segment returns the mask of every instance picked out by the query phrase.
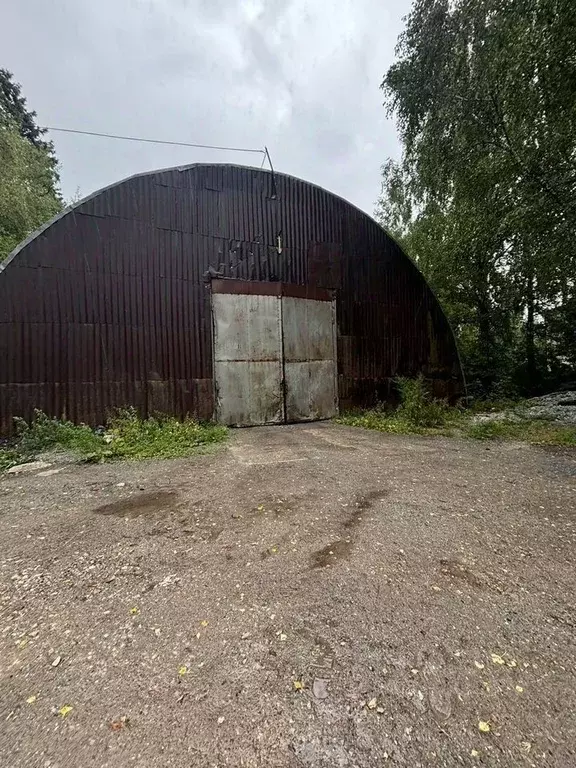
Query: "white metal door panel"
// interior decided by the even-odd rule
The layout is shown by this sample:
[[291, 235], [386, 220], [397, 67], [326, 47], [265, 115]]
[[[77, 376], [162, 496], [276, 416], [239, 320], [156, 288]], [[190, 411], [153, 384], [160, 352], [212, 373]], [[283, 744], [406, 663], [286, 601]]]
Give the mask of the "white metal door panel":
[[282, 319], [284, 354], [285, 397], [286, 421], [301, 421], [332, 418], [337, 412], [335, 307], [333, 302], [283, 296], [282, 301]]
[[282, 422], [284, 418], [280, 300], [278, 296], [214, 293], [212, 297], [214, 340], [214, 371], [216, 395], [216, 415], [219, 422], [231, 425], [250, 425]]

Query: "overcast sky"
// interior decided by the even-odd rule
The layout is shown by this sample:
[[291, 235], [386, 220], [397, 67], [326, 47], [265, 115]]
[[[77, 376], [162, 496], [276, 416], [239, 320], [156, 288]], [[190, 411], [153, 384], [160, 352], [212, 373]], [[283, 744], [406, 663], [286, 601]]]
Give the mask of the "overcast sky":
[[[394, 124], [386, 118], [379, 84], [394, 55], [394, 46], [411, 2], [407, 0], [119, 0], [21, 0], [3, 4], [2, 66], [8, 68], [21, 83], [30, 108], [37, 110], [39, 124], [159, 139], [250, 147], [268, 146], [276, 168], [334, 191], [370, 213], [379, 191], [379, 168], [387, 156], [399, 154]], [[195, 162], [230, 162], [251, 165], [260, 163], [255, 155], [144, 144], [52, 133], [60, 163], [63, 193], [67, 200], [79, 189], [83, 195], [136, 172]]]

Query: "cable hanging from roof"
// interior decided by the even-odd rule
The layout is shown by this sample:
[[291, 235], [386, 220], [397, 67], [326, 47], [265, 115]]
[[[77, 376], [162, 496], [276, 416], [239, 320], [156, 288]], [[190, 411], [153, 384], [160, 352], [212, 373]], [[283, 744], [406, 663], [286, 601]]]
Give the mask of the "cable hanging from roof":
[[267, 149], [261, 149], [219, 146], [194, 143], [160, 140], [126, 136], [72, 129], [45, 126], [46, 130], [51, 131], [70, 133], [130, 141], [148, 143], [177, 146], [211, 149], [217, 150], [253, 153], [258, 153], [264, 155], [265, 160], [268, 154]]

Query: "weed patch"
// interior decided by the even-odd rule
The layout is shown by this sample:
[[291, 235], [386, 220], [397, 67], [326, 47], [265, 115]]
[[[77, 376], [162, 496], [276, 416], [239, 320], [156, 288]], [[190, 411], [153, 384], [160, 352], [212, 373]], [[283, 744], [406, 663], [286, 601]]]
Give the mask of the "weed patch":
[[522, 441], [534, 444], [556, 445], [563, 446], [576, 446], [576, 428], [559, 424], [543, 419], [531, 419], [527, 418], [519, 421], [505, 420], [498, 420], [476, 423], [469, 423], [466, 427], [466, 435], [471, 438], [483, 440], [493, 440], [493, 439]]
[[21, 419], [17, 420], [17, 438], [0, 449], [0, 471], [5, 471], [16, 464], [30, 460], [47, 451], [60, 450], [71, 454], [80, 461], [97, 462], [116, 459], [176, 458], [189, 456], [226, 439], [228, 430], [220, 425], [201, 423], [192, 419], [178, 420], [173, 417], [160, 415], [142, 420], [132, 408], [116, 411], [111, 417], [106, 428], [95, 430], [85, 425], [76, 425], [71, 422], [51, 418], [38, 410], [30, 424]]
[[[507, 401], [481, 403], [466, 411], [449, 406], [445, 403], [432, 399], [426, 391], [423, 378], [413, 379], [398, 379], [397, 383], [401, 402], [397, 409], [392, 411], [379, 407], [373, 409], [346, 413], [337, 418], [337, 422], [346, 425], [396, 434], [409, 434], [455, 436], [481, 440], [514, 440], [543, 445], [576, 446], [576, 428], [541, 418], [530, 418], [522, 408], [522, 402]], [[478, 420], [477, 415], [488, 411], [493, 414], [504, 411], [503, 418]], [[511, 411], [516, 418], [505, 418]]]
[[108, 447], [114, 458], [144, 459], [149, 458], [175, 458], [188, 456], [204, 446], [221, 442], [227, 438], [228, 430], [222, 425], [200, 423], [192, 419], [180, 421], [173, 417], [159, 415], [145, 420], [140, 419], [133, 410], [127, 409], [117, 413], [110, 421], [107, 435], [112, 438]]

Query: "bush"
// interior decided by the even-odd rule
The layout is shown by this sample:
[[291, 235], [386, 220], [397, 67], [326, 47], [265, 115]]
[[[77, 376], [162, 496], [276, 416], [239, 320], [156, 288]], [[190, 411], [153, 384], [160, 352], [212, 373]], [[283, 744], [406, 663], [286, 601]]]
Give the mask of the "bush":
[[450, 409], [445, 402], [432, 399], [427, 391], [422, 374], [414, 379], [400, 377], [395, 380], [399, 391], [401, 403], [397, 412], [398, 417], [417, 427], [437, 427], [445, 425], [453, 414], [454, 409]]
[[33, 419], [29, 424], [23, 419], [16, 419], [17, 440], [16, 445], [18, 450], [25, 456], [31, 456], [55, 447], [61, 448], [75, 453], [84, 454], [97, 450], [101, 442], [100, 438], [92, 429], [85, 425], [77, 425], [71, 422], [51, 418], [41, 411], [35, 410]]
[[7, 470], [21, 461], [21, 455], [18, 451], [8, 447], [0, 447], [0, 473]]

